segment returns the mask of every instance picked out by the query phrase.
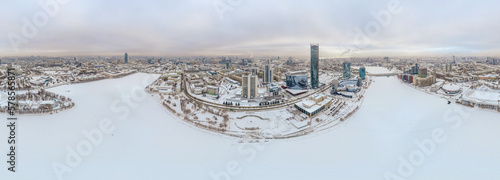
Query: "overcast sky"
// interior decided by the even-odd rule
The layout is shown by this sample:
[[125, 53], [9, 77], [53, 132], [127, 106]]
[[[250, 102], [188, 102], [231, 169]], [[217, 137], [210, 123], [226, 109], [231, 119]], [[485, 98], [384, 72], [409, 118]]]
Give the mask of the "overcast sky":
[[[25, 55], [71, 56], [76, 55], [121, 55], [127, 51], [131, 56], [138, 55], [165, 56], [176, 55], [239, 55], [308, 56], [310, 43], [320, 43], [320, 57], [340, 57], [344, 51], [344, 56], [401, 56], [436, 55], [440, 56], [463, 55], [476, 55], [495, 56], [500, 54], [500, 1], [490, 0], [392, 0], [336, 0], [163, 0], [147, 0], [137, 1], [115, 0], [68, 0], [53, 17], [49, 16], [47, 24], [34, 24], [38, 32], [25, 35], [23, 26], [32, 23], [37, 15], [41, 21], [45, 12], [36, 0], [18, 0], [14, 1], [3, 1], [0, 7], [0, 56]], [[380, 14], [390, 13], [390, 19], [382, 15], [383, 25], [373, 16], [374, 12]], [[11, 41], [18, 42], [16, 52], [15, 45]], [[24, 18], [30, 21], [25, 24]]]

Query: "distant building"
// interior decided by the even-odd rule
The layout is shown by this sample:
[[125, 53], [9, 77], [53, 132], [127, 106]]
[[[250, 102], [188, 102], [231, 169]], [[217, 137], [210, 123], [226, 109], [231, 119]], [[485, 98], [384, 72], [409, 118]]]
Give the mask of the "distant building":
[[417, 75], [419, 72], [419, 67], [417, 62], [414, 67], [413, 65], [410, 70], [403, 72], [405, 73], [413, 75]]
[[273, 70], [270, 66], [269, 61], [268, 62], [265, 66], [263, 76], [263, 83], [266, 84], [271, 84], [273, 80]]
[[319, 70], [319, 45], [317, 44], [312, 44], [310, 45], [311, 49], [311, 60], [310, 64], [311, 68], [310, 67], [311, 75], [311, 87], [314, 88], [318, 88], [319, 84], [319, 74], [318, 76]]
[[360, 67], [359, 70], [359, 77], [364, 80], [366, 76], [366, 68], [364, 67]]
[[217, 86], [207, 86], [207, 94], [214, 95], [218, 95], [219, 93], [219, 87]]
[[250, 71], [251, 69], [251, 74], [254, 75], [258, 75], [259, 69], [255, 68], [251, 68]]
[[432, 75], [430, 75], [424, 78], [417, 77], [415, 80], [415, 85], [420, 87], [424, 87], [434, 85], [432, 84], [436, 83], [436, 76]]
[[398, 78], [401, 79], [406, 82], [412, 84], [413, 82], [413, 76], [409, 74], [405, 74], [403, 75], [398, 75]]
[[351, 78], [351, 63], [349, 62], [344, 62], [343, 65], [343, 77], [344, 79], [348, 79]]
[[358, 78], [357, 84], [356, 84], [358, 87], [362, 87], [363, 86], [363, 82], [361, 78]]
[[384, 59], [385, 63], [389, 63], [390, 61], [389, 57], [384, 57]]
[[421, 78], [426, 78], [427, 76], [427, 68], [421, 68], [420, 70], [419, 68], [418, 76]]
[[258, 89], [257, 90], [258, 81], [258, 77], [254, 75], [250, 75], [246, 76], [243, 76], [242, 79], [242, 94], [243, 98], [247, 98], [252, 99], [256, 97], [257, 97]]
[[445, 71], [447, 72], [451, 72], [452, 70], [452, 64], [450, 63], [451, 64], [446, 64], [446, 70]]
[[125, 52], [124, 59], [125, 64], [128, 64], [128, 54], [126, 53]]

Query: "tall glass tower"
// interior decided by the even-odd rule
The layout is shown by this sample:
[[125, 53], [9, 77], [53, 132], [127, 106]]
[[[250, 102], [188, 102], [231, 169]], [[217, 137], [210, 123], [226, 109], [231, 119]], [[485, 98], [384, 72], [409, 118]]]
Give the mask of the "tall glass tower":
[[125, 64], [128, 64], [128, 55], [129, 54], [125, 53], [125, 57], [124, 58]]
[[273, 79], [273, 74], [272, 69], [270, 65], [271, 64], [266, 64], [264, 69], [263, 78], [263, 83], [266, 84], [271, 84]]
[[366, 76], [366, 68], [364, 67], [360, 67], [359, 70], [359, 77], [364, 80]]
[[349, 62], [344, 62], [343, 65], [343, 78], [346, 79], [350, 79], [351, 77], [351, 63]]
[[312, 44], [310, 45], [311, 49], [311, 87], [314, 88], [318, 88], [319, 84], [319, 74], [318, 76], [319, 68], [319, 44]]

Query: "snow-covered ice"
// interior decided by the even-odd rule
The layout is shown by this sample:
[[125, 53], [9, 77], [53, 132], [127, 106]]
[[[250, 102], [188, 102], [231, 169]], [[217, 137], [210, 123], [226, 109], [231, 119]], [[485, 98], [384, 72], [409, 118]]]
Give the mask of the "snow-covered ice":
[[[230, 178], [244, 180], [267, 179], [280, 180], [295, 179], [384, 179], [384, 173], [388, 171], [396, 173], [400, 163], [399, 156], [407, 159], [410, 153], [418, 148], [414, 141], [430, 138], [434, 129], [441, 128], [445, 130], [447, 139], [444, 143], [437, 144], [433, 153], [425, 158], [424, 163], [416, 168], [408, 179], [500, 179], [500, 143], [497, 143], [500, 136], [500, 113], [489, 110], [475, 109], [460, 105], [448, 104], [446, 100], [414, 89], [398, 81], [396, 77], [375, 77], [374, 81], [365, 94], [365, 101], [357, 113], [336, 128], [317, 134], [262, 145], [264, 149], [255, 151], [255, 158], [248, 162], [249, 154], [239, 153], [237, 144], [221, 135], [192, 127], [178, 119], [148, 94], [142, 101], [136, 102], [138, 107], [130, 107], [128, 116], [120, 120], [121, 113], [113, 113], [112, 106], [123, 107], [121, 94], [130, 95], [135, 87], [143, 88], [158, 76], [151, 77], [143, 87], [142, 83], [147, 74], [135, 74], [119, 79], [112, 79], [80, 84], [60, 86], [49, 90], [71, 98], [77, 105], [73, 108], [53, 115], [33, 116], [20, 116], [18, 128], [18, 172], [10, 173], [5, 169], [0, 171], [1, 179], [15, 180], [26, 179], [57, 179], [50, 163], [56, 161], [64, 164], [67, 146], [74, 148], [80, 141], [85, 140], [82, 130], [97, 128], [101, 119], [108, 118], [112, 120], [116, 130], [111, 134], [106, 134], [102, 143], [94, 147], [91, 154], [83, 158], [83, 162], [70, 173], [63, 176], [64, 179], [106, 179], [110, 180], [163, 179], [211, 179], [209, 174], [218, 172], [225, 169], [227, 164], [233, 160], [239, 163], [241, 173]], [[463, 119], [457, 129], [453, 129], [454, 122], [445, 122], [450, 119]], [[6, 152], [8, 146], [5, 142], [0, 144], [0, 151]], [[0, 134], [7, 138], [7, 127], [1, 127]], [[461, 114], [454, 112], [454, 108], [465, 111]], [[0, 115], [4, 120], [7, 115]]]

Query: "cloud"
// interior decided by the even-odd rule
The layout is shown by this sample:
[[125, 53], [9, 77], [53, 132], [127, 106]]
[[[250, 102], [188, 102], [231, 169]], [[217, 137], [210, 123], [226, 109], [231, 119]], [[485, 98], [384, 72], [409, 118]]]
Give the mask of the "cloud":
[[[20, 34], [24, 17], [31, 19], [35, 13], [42, 10], [36, 1], [8, 1], [0, 9], [0, 21], [5, 28], [0, 29], [0, 53], [6, 56], [14, 55], [98, 55], [121, 54], [125, 51], [138, 55], [219, 55], [246, 54], [249, 50], [257, 55], [308, 56], [309, 43], [319, 43], [321, 57], [338, 57], [353, 45], [356, 34], [355, 28], [364, 29], [369, 22], [376, 21], [371, 13], [386, 10], [389, 0], [360, 1], [362, 0], [320, 1], [279, 0], [274, 1], [254, 0], [241, 0], [240, 4], [232, 5], [225, 0], [217, 0], [230, 6], [231, 10], [225, 12], [222, 21], [213, 5], [214, 0], [183, 0], [157, 1], [151, 0], [138, 2], [113, 0], [99, 1], [70, 0], [68, 4], [63, 6], [55, 17], [51, 18], [46, 26], [40, 28], [38, 34], [19, 47], [19, 53], [14, 53], [11, 44], [6, 37], [9, 32]], [[491, 0], [468, 1], [464, 0], [422, 1], [399, 0], [404, 11], [392, 16], [389, 25], [382, 28], [379, 34], [370, 38], [371, 42], [351, 56], [376, 55], [403, 55], [407, 53], [427, 55], [449, 53], [451, 48], [459, 53], [490, 54], [500, 49], [500, 35], [498, 34], [500, 13], [491, 7], [498, 7], [500, 2]]]

